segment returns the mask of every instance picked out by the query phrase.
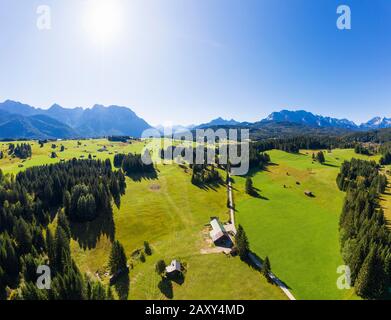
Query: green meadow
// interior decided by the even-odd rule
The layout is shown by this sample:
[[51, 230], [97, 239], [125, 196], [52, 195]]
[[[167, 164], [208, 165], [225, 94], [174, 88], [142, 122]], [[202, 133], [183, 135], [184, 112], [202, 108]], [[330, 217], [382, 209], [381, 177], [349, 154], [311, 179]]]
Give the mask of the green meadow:
[[[71, 242], [72, 255], [81, 270], [108, 283], [109, 279], [107, 263], [113, 239], [117, 239], [124, 245], [130, 267], [129, 279], [122, 282], [122, 290], [126, 290], [128, 299], [288, 299], [280, 289], [266, 282], [259, 272], [253, 269], [239, 259], [219, 253], [211, 253], [207, 227], [211, 217], [219, 217], [222, 222], [228, 221], [226, 185], [202, 189], [191, 184], [191, 170], [186, 164], [157, 164], [157, 177], [127, 178], [126, 194], [122, 196], [120, 208], [114, 207], [113, 221], [96, 221], [83, 225], [72, 224], [73, 238]], [[336, 150], [330, 152], [325, 151], [326, 162], [323, 166], [312, 160], [312, 151], [304, 150], [299, 154], [291, 154], [275, 150], [269, 152], [272, 163], [265, 171], [251, 173], [254, 185], [258, 190], [260, 197], [251, 197], [244, 192], [245, 177], [234, 177], [234, 200], [236, 207], [236, 222], [243, 226], [249, 238], [252, 251], [262, 258], [269, 255], [273, 272], [286, 284], [297, 299], [358, 299], [352, 290], [339, 290], [336, 285], [338, 276], [337, 267], [343, 264], [340, 252], [338, 224], [345, 194], [337, 189], [335, 180], [342, 162], [354, 158], [379, 160], [379, 157], [368, 157], [355, 154], [353, 150]], [[147, 144], [162, 148], [162, 140], [135, 141], [131, 143], [111, 142], [105, 139], [55, 142], [57, 148], [52, 149], [52, 143], [47, 143], [41, 148], [37, 142], [30, 141], [33, 148], [32, 159], [21, 160], [7, 156], [0, 160], [2, 172], [14, 174], [29, 167], [57, 162], [74, 158], [87, 159], [90, 154], [95, 159], [112, 159], [116, 153], [140, 153]], [[162, 285], [160, 276], [155, 273], [155, 263], [162, 258], [167, 264], [178, 258], [186, 268], [184, 281]], [[391, 197], [387, 193], [381, 201], [386, 211], [386, 216], [391, 220]], [[152, 255], [140, 259], [144, 241], [148, 241], [152, 248]], [[0, 143], [0, 147], [6, 155], [7, 143]], [[306, 196], [305, 191], [311, 191], [315, 197]], [[52, 151], [56, 152], [57, 158], [50, 157]], [[60, 152], [61, 144], [66, 148]]]
[[[121, 198], [121, 207], [114, 212], [115, 237], [123, 244], [133, 267], [130, 272], [130, 282], [129, 299], [287, 299], [280, 289], [267, 283], [261, 275], [239, 259], [226, 256], [222, 254], [201, 254], [201, 249], [209, 248], [205, 228], [212, 216], [218, 216], [223, 221], [228, 221], [228, 212], [226, 206], [226, 189], [224, 185], [214, 189], [203, 190], [190, 184], [190, 171], [178, 165], [158, 165], [158, 179], [135, 181], [128, 178], [126, 194]], [[106, 265], [111, 245], [108, 237], [104, 236], [99, 239], [95, 248], [88, 250], [83, 249], [76, 240], [72, 242], [73, 254], [82, 270], [94, 274]], [[172, 291], [162, 292], [158, 287], [161, 279], [155, 272], [155, 264], [160, 258], [169, 263], [174, 259], [179, 259], [186, 267], [185, 279], [182, 284], [172, 283]], [[153, 253], [142, 263], [137, 256], [137, 250], [143, 248], [144, 241], [148, 241], [151, 245]]]
[[[272, 163], [265, 172], [255, 172], [252, 177], [255, 186], [259, 191], [260, 197], [256, 198], [244, 194], [244, 178], [235, 177], [235, 191], [234, 195], [237, 213], [237, 223], [242, 224], [249, 238], [251, 249], [261, 257], [269, 256], [274, 273], [290, 288], [297, 299], [356, 299], [352, 290], [339, 290], [336, 285], [338, 276], [337, 267], [343, 264], [340, 252], [338, 224], [345, 194], [338, 189], [335, 182], [341, 163], [354, 157], [358, 158], [378, 160], [378, 157], [368, 157], [355, 154], [353, 150], [336, 150], [330, 152], [325, 151], [326, 163], [322, 165], [312, 160], [312, 151], [303, 151], [298, 155], [274, 150], [269, 152]], [[315, 197], [309, 197], [305, 195], [306, 190], [312, 192]]]
[[[226, 206], [227, 200], [226, 185], [221, 185], [213, 188], [201, 189], [191, 184], [191, 171], [187, 166], [177, 164], [167, 165], [159, 164], [157, 168], [157, 178], [127, 179], [126, 195], [122, 196], [120, 208], [114, 207], [113, 221], [101, 221], [100, 219], [88, 224], [71, 224], [73, 238], [71, 242], [72, 255], [82, 271], [107, 283], [109, 279], [107, 266], [112, 240], [117, 239], [124, 245], [130, 267], [129, 282], [121, 283], [122, 290], [128, 291], [127, 299], [288, 299], [279, 288], [268, 283], [261, 274], [240, 260], [221, 253], [204, 254], [200, 251], [213, 248], [209, 242], [207, 226], [211, 217], [218, 217], [224, 222], [229, 219], [228, 210]], [[33, 144], [33, 157], [24, 161], [16, 158], [7, 158], [0, 160], [0, 166], [4, 172], [15, 174], [19, 171], [32, 166], [47, 164], [74, 158], [88, 158], [88, 154], [97, 159], [113, 159], [115, 153], [141, 152], [146, 143], [161, 146], [161, 140], [137, 141], [130, 144], [101, 140], [64, 141], [55, 142], [56, 148], [52, 150], [51, 143], [45, 144], [42, 149], [36, 142], [28, 142]], [[164, 259], [168, 265], [172, 259], [180, 259], [186, 269], [184, 283], [173, 283], [161, 290], [159, 286], [161, 279], [155, 272], [155, 264], [160, 259]], [[152, 254], [142, 263], [138, 250], [143, 248], [144, 241], [148, 241], [152, 248]], [[54, 150], [59, 158], [51, 159], [50, 155]], [[60, 145], [65, 146], [65, 152], [60, 152]], [[8, 146], [4, 143], [1, 147], [5, 151]], [[54, 228], [56, 221], [50, 227]]]
[[[113, 159], [115, 153], [141, 152], [143, 144], [139, 142], [135, 142], [131, 144], [116, 142], [111, 142], [106, 139], [97, 139], [95, 140], [89, 139], [87, 140], [73, 140], [49, 142], [47, 143], [41, 148], [37, 141], [26, 141], [32, 145], [32, 150], [33, 156], [28, 159], [22, 160], [18, 158], [12, 158], [7, 155], [8, 143], [0, 143], [0, 149], [5, 153], [5, 158], [0, 160], [1, 168], [4, 173], [11, 173], [15, 174], [19, 171], [30, 167], [60, 162], [62, 160], [60, 159], [69, 160], [73, 158], [87, 159], [89, 155], [94, 156], [94, 159], [100, 159], [104, 160], [108, 158]], [[57, 158], [51, 158], [51, 154], [53, 151], [57, 153]], [[62, 145], [66, 148], [62, 153], [60, 150]], [[56, 144], [56, 148], [52, 148], [52, 144]], [[15, 145], [22, 142], [13, 142]], [[106, 150], [101, 152], [97, 150]]]

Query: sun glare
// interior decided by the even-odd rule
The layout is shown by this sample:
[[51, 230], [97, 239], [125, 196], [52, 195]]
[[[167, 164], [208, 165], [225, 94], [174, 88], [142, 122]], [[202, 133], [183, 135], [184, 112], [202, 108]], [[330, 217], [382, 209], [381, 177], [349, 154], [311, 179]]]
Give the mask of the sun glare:
[[92, 0], [88, 4], [85, 21], [85, 28], [89, 36], [94, 43], [102, 45], [106, 45], [113, 40], [118, 34], [121, 30], [121, 25], [122, 21], [120, 3], [116, 0]]

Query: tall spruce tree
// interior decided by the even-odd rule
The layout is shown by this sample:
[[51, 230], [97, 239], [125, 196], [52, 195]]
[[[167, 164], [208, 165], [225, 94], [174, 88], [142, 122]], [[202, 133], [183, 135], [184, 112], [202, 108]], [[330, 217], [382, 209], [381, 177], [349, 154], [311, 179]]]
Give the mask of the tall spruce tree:
[[316, 156], [316, 160], [320, 163], [322, 164], [325, 163], [326, 160], [325, 159], [324, 153], [321, 151], [319, 151]]
[[117, 240], [113, 243], [112, 248], [110, 254], [109, 261], [109, 265], [111, 274], [114, 275], [118, 273], [119, 272], [124, 272], [127, 268], [127, 259], [124, 248], [121, 243]]
[[355, 285], [356, 293], [360, 296], [367, 299], [373, 299], [380, 298], [384, 294], [385, 288], [385, 278], [386, 278], [384, 266], [382, 265], [381, 261], [378, 256], [376, 248], [372, 248], [369, 254], [366, 258], [361, 268], [356, 281]]
[[60, 210], [58, 213], [58, 224], [65, 232], [69, 239], [71, 238], [71, 234], [70, 227], [68, 219], [63, 210]]
[[242, 226], [240, 225], [239, 224], [238, 229], [235, 238], [237, 250], [239, 255], [242, 260], [246, 260], [248, 258], [249, 248], [249, 242], [246, 234]]
[[251, 178], [249, 177], [246, 178], [245, 190], [247, 194], [252, 195], [253, 195], [254, 191], [253, 182]]

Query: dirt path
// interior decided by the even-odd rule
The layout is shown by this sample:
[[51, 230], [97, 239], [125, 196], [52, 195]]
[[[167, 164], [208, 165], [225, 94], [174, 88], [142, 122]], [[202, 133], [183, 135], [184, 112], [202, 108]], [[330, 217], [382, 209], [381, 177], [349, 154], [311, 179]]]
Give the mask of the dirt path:
[[236, 231], [235, 216], [233, 200], [232, 184], [231, 180], [231, 176], [232, 175], [228, 174], [228, 183], [227, 188], [229, 204], [230, 215], [230, 219], [232, 227], [231, 229], [234, 234], [236, 234], [237, 230]]
[[[285, 293], [290, 300], [296, 300], [292, 293], [290, 291], [283, 282], [279, 279], [272, 273], [270, 271], [269, 275], [270, 279]], [[249, 257], [252, 262], [259, 268], [263, 267], [262, 266], [262, 264], [256, 256], [251, 253], [249, 253]]]

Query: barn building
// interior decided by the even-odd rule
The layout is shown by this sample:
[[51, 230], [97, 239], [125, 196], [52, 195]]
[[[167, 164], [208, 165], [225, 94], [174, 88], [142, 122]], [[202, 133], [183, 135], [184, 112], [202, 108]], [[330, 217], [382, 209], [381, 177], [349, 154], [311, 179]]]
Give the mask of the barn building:
[[212, 229], [210, 232], [210, 236], [213, 242], [217, 245], [224, 245], [222, 246], [232, 245], [231, 240], [227, 232], [221, 222], [216, 218], [210, 222]]

